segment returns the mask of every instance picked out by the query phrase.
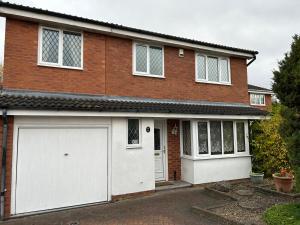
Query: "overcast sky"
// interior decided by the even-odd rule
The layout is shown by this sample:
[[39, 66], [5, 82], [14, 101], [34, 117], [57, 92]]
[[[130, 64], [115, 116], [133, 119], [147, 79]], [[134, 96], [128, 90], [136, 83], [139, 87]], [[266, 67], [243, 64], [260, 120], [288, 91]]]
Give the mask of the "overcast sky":
[[[300, 7], [300, 0], [250, 0], [246, 1], [236, 0], [164, 0], [77, 0], [70, 1], [50, 0], [16, 0], [11, 2], [31, 6], [99, 20], [116, 23], [128, 26], [169, 34], [215, 43], [260, 51], [257, 59], [248, 69], [248, 82], [254, 84], [266, 87], [271, 87], [272, 77], [272, 70], [277, 67], [277, 63], [289, 49], [290, 44], [295, 33], [300, 33], [300, 15], [299, 11]], [[4, 21], [2, 18], [0, 26], [0, 63], [3, 58], [4, 28]]]

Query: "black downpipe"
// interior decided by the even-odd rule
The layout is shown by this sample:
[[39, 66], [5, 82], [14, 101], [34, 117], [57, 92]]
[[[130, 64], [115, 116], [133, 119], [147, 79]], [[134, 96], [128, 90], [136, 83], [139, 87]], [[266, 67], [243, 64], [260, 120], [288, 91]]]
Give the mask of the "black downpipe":
[[253, 55], [253, 58], [247, 63], [247, 67], [251, 64], [256, 60], [256, 55]]
[[1, 220], [5, 219], [4, 218], [4, 195], [6, 191], [6, 185], [5, 187], [6, 181], [6, 159], [7, 145], [8, 121], [7, 114], [7, 110], [5, 109], [3, 109], [2, 116], [3, 127], [2, 146], [2, 155], [1, 174], [1, 191], [0, 206], [0, 210]]

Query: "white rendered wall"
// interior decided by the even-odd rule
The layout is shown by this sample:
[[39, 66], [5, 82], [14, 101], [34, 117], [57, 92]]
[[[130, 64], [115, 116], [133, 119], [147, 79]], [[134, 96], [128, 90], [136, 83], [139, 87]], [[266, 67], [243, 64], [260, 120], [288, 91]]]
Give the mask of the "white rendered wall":
[[198, 184], [214, 182], [230, 180], [248, 178], [251, 171], [251, 156], [244, 156], [242, 157], [234, 157], [215, 159], [204, 159], [196, 160], [186, 159], [184, 157], [181, 161], [183, 170], [182, 171], [182, 179], [193, 184]]
[[[138, 192], [146, 191], [155, 189], [154, 157], [154, 120], [145, 118], [140, 120], [141, 124], [141, 148], [127, 148], [127, 118], [113, 118], [112, 121], [112, 195], [119, 195]], [[146, 133], [146, 127], [150, 126], [150, 132]]]

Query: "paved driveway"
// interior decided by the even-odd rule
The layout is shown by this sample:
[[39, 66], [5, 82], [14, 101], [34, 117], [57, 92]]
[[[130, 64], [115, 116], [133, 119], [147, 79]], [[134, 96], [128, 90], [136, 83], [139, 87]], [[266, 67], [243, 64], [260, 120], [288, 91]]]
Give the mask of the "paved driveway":
[[150, 196], [137, 199], [126, 200], [114, 203], [98, 205], [61, 211], [15, 219], [3, 222], [0, 224], [19, 225], [23, 224], [34, 225], [171, 225], [221, 225], [220, 222], [217, 222], [196, 214], [192, 212], [191, 207], [194, 205], [202, 204], [206, 206], [211, 204], [220, 203], [224, 201], [216, 196], [212, 196], [207, 192], [200, 188], [195, 187], [191, 188], [170, 191], [158, 192]]

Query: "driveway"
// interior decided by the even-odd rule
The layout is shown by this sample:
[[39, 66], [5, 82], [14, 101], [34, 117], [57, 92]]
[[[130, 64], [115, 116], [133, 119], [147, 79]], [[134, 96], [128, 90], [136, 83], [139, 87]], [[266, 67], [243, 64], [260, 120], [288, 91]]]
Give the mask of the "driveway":
[[191, 208], [194, 205], [202, 205], [206, 206], [212, 204], [221, 203], [227, 201], [217, 196], [213, 196], [208, 192], [198, 187], [191, 188], [181, 189], [176, 190], [159, 192], [149, 196], [136, 199], [126, 200], [114, 203], [105, 204], [66, 210], [21, 218], [16, 219], [12, 219], [8, 221], [2, 222], [0, 224], [15, 225], [19, 225], [23, 224], [30, 225], [171, 225], [221, 225], [220, 222], [214, 221], [194, 213]]

